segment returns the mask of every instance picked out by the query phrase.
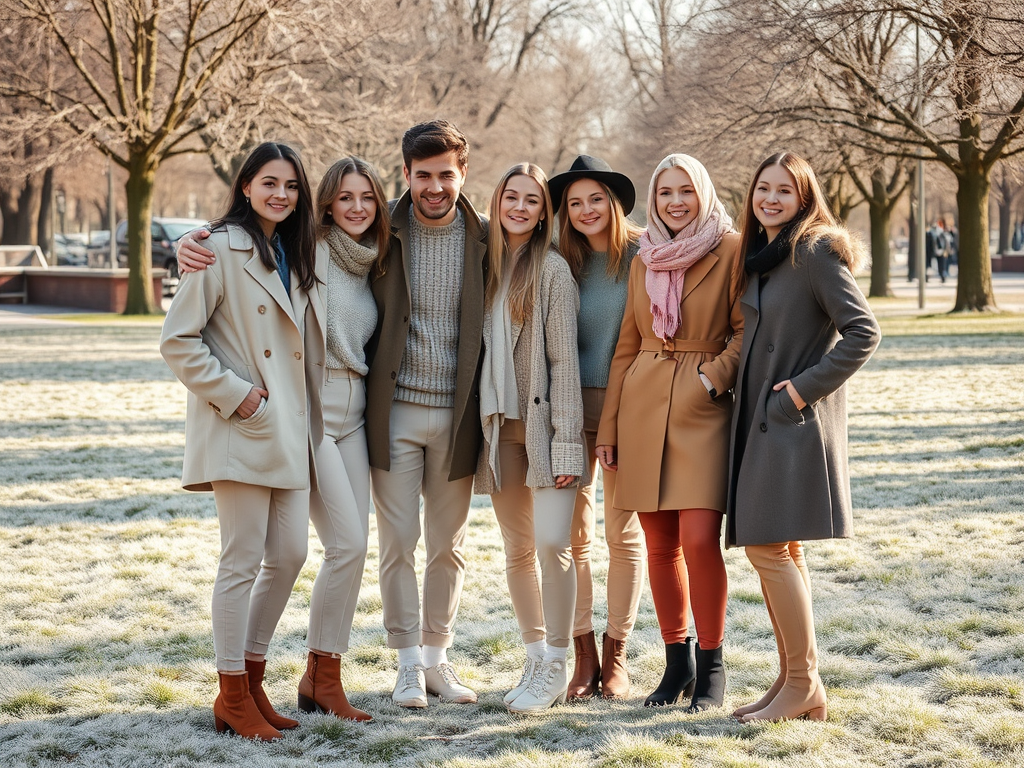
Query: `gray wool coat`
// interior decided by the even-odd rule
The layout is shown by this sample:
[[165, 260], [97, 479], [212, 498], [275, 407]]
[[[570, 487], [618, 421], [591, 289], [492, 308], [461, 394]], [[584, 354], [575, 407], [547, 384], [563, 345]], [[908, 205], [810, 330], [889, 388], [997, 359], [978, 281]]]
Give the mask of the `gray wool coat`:
[[[848, 466], [846, 381], [868, 361], [880, 340], [879, 326], [847, 265], [850, 260], [842, 242], [822, 237], [811, 251], [804, 244], [797, 247], [796, 264], [789, 257], [769, 272], [763, 287], [757, 275], [751, 275], [741, 303], [746, 326], [740, 356], [731, 441], [727, 511], [727, 547], [852, 536], [852, 507]], [[773, 385], [788, 378], [808, 406], [799, 411], [785, 389], [773, 392]]]

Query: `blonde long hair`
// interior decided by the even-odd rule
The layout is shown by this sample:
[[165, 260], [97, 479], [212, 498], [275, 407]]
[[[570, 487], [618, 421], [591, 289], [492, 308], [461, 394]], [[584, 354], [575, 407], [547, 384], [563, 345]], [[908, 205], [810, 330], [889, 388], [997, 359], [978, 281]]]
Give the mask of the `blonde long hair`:
[[[612, 214], [609, 227], [607, 275], [618, 280], [627, 274], [628, 265], [625, 257], [630, 247], [637, 244], [644, 229], [627, 217], [621, 202], [608, 186], [596, 179], [591, 179], [599, 185], [609, 201]], [[592, 250], [586, 237], [572, 226], [568, 212], [568, 194], [573, 184], [568, 184], [563, 192], [558, 212], [559, 228], [559, 251], [568, 264], [575, 280], [579, 282], [583, 267]]]
[[791, 257], [795, 264], [797, 246], [802, 244], [811, 249], [820, 240], [825, 239], [835, 252], [854, 274], [866, 257], [866, 252], [862, 243], [851, 235], [848, 229], [840, 223], [834, 214], [810, 164], [803, 158], [791, 152], [784, 151], [772, 155], [764, 160], [755, 171], [748, 190], [744, 206], [741, 233], [741, 258], [754, 251], [760, 225], [754, 213], [752, 198], [761, 174], [770, 165], [778, 165], [787, 171], [795, 182], [795, 189], [800, 202], [800, 210], [791, 223], [793, 228], [790, 234]]
[[[551, 248], [551, 214], [552, 206], [545, 173], [540, 167], [530, 163], [520, 163], [509, 168], [501, 178], [492, 195], [489, 207], [490, 227], [488, 241], [489, 272], [486, 289], [486, 301], [489, 305], [498, 293], [507, 271], [512, 269], [508, 298], [510, 314], [513, 321], [523, 323], [532, 311], [535, 297], [547, 251]], [[500, 222], [500, 203], [509, 180], [519, 174], [536, 180], [542, 190], [543, 204], [542, 217], [527, 243], [520, 247], [518, 254], [511, 252], [506, 233]]]

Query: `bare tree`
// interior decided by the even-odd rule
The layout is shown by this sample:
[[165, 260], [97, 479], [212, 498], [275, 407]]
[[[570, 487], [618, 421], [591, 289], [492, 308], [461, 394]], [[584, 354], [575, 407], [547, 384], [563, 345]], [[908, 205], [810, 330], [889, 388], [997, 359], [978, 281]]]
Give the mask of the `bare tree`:
[[[331, 38], [345, 39], [350, 29], [363, 29], [354, 21], [371, 6], [365, 1], [316, 0], [113, 0], [67, 3], [50, 0], [0, 0], [0, 12], [30, 33], [21, 41], [45, 66], [5, 70], [0, 77], [0, 96], [34, 102], [34, 112], [18, 121], [5, 121], [4, 129], [21, 134], [55, 126], [70, 133], [79, 144], [90, 144], [127, 171], [129, 286], [126, 314], [150, 313], [157, 309], [152, 289], [150, 225], [154, 184], [161, 163], [171, 156], [203, 150], [199, 135], [216, 125], [235, 126], [268, 105], [270, 94], [303, 92], [302, 66], [330, 65]], [[315, 114], [315, 106], [295, 99], [291, 105], [300, 113]]]
[[[790, 117], [843, 129], [852, 145], [909, 160], [921, 152], [927, 160], [944, 164], [956, 177], [960, 230], [959, 273], [954, 312], [995, 308], [988, 241], [988, 207], [992, 168], [1001, 159], [1024, 153], [1024, 55], [1019, 41], [1024, 37], [1024, 19], [1019, 2], [992, 0], [923, 0], [914, 3], [885, 0], [810, 2], [806, 0], [767, 0], [759, 4], [729, 3], [723, 7], [744, 30], [753, 30], [758, 41], [743, 65], [760, 68], [769, 84], [768, 92], [784, 89]], [[893, 67], [868, 67], [848, 31], [883, 26], [898, 31], [891, 43]], [[822, 72], [832, 82], [847, 82], [860, 98], [822, 103], [819, 90], [796, 88], [794, 84], [820, 81]], [[919, 30], [924, 44], [919, 87], [914, 58], [914, 33]], [[931, 94], [921, 111], [916, 109], [918, 93]]]

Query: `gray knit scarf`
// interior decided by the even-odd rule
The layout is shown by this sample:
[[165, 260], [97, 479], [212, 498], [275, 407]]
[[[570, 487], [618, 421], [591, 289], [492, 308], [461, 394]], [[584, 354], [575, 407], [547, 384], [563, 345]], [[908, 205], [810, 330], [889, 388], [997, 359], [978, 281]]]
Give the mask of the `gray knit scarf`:
[[328, 245], [332, 260], [341, 268], [350, 274], [360, 277], [366, 276], [379, 254], [374, 241], [362, 241], [373, 243], [369, 246], [355, 241], [336, 224], [332, 224], [325, 238]]

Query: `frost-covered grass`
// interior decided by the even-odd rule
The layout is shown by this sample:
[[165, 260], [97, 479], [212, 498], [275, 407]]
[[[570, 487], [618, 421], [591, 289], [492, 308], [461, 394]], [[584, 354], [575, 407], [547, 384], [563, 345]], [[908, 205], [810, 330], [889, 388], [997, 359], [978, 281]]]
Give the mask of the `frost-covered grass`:
[[[725, 553], [731, 582], [725, 653], [729, 680], [726, 709], [689, 717], [676, 708], [649, 710], [639, 705], [660, 676], [662, 651], [649, 593], [628, 648], [634, 686], [630, 700], [558, 707], [538, 718], [512, 718], [500, 698], [518, 679], [521, 651], [505, 587], [500, 537], [486, 498], [476, 498], [469, 538], [469, 570], [452, 659], [482, 699], [475, 707], [433, 703], [425, 713], [399, 710], [389, 703], [396, 655], [383, 644], [374, 528], [352, 645], [343, 665], [346, 687], [355, 703], [376, 716], [368, 726], [301, 714], [302, 727], [271, 746], [216, 735], [209, 707], [216, 692], [208, 609], [219, 539], [212, 498], [179, 490], [185, 396], [156, 353], [159, 326], [90, 319], [84, 322], [0, 330], [0, 766], [222, 766], [389, 765], [456, 768], [611, 766], [986, 767], [1024, 765], [1024, 514], [1024, 316], [914, 318], [900, 314], [882, 322], [886, 337], [876, 358], [851, 384], [850, 437], [858, 538], [809, 544], [823, 676], [830, 694], [829, 722], [738, 725], [727, 716], [731, 708], [756, 698], [776, 675], [774, 641], [753, 572], [740, 550]], [[272, 646], [267, 682], [271, 697], [283, 710], [294, 711], [295, 684], [303, 668], [307, 603], [322, 550], [311, 530], [310, 556]], [[604, 583], [606, 554], [599, 545], [595, 574]]]

